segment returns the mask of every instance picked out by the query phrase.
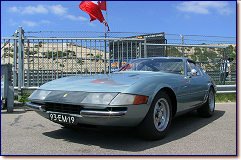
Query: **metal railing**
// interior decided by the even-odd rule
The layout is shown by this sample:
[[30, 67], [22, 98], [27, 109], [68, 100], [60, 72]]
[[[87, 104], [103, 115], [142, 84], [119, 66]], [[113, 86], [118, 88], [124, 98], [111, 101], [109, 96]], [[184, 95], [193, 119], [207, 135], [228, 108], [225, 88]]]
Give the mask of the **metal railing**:
[[144, 57], [144, 51], [141, 44], [145, 42], [145, 39], [129, 38], [67, 38], [29, 37], [24, 37], [24, 32], [20, 26], [16, 37], [1, 37], [1, 62], [13, 64], [14, 80], [14, 86], [18, 86], [19, 90], [23, 87], [39, 86], [49, 81], [59, 78], [72, 75], [95, 74], [104, 74], [109, 73], [114, 70], [118, 69], [128, 61], [134, 59]]
[[[170, 44], [204, 44], [202, 43], [211, 44], [221, 44], [219, 43], [228, 44], [235, 44], [236, 42], [236, 37], [226, 36], [219, 36], [201, 35], [179, 34], [165, 33], [165, 37], [167, 40], [169, 45]], [[26, 31], [24, 36], [31, 37], [84, 37], [82, 38], [87, 37], [97, 38], [105, 37], [105, 32], [87, 31]], [[115, 38], [130, 37], [134, 36], [135, 37], [141, 35], [154, 34], [156, 33], [146, 32], [107, 32], [106, 35], [109, 38]]]
[[219, 85], [215, 86], [217, 87], [217, 94], [231, 94], [236, 93], [236, 85]]

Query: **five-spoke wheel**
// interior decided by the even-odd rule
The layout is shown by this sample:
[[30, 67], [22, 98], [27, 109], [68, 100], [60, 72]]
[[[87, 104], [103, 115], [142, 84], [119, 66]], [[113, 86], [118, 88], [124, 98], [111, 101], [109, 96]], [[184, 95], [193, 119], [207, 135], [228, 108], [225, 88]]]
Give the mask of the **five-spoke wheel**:
[[140, 135], [145, 138], [154, 140], [163, 138], [166, 134], [168, 130], [171, 123], [172, 115], [172, 104], [170, 98], [167, 93], [163, 91], [164, 92], [160, 91], [155, 97], [146, 116], [143, 121], [138, 127]]

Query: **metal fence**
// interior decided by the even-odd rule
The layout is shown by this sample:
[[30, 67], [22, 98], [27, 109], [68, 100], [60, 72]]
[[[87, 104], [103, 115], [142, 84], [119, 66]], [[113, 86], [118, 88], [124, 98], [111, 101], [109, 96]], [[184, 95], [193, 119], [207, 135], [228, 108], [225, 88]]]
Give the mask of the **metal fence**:
[[[71, 75], [96, 74], [103, 74], [112, 72], [118, 69], [130, 60], [137, 58], [161, 56], [178, 57], [187, 57], [197, 62], [214, 80], [218, 84], [236, 84], [236, 51], [235, 46], [227, 47], [227, 45], [203, 45], [193, 44], [185, 45], [182, 38], [181, 44], [164, 44], [160, 44], [160, 40], [149, 42], [146, 37], [137, 38], [137, 36], [129, 35], [128, 37], [120, 38], [93, 38], [83, 37], [79, 38], [73, 37], [39, 37], [31, 36], [20, 27], [19, 26], [19, 31], [16, 32], [13, 37], [1, 37], [1, 63], [9, 63], [13, 65], [13, 82], [15, 87], [18, 87], [19, 94], [21, 94], [21, 88], [28, 87], [39, 86], [49, 81], [59, 78]], [[232, 74], [228, 77], [224, 79], [220, 79], [221, 75], [220, 66], [224, 66], [227, 67], [227, 57], [231, 56], [235, 57], [232, 63]], [[168, 38], [165, 43], [169, 41]]]
[[[212, 78], [216, 83], [217, 84], [223, 84], [221, 85], [228, 84], [236, 84], [236, 51], [235, 47], [231, 46], [221, 45], [196, 45], [192, 44], [192, 45], [170, 44], [147, 44], [149, 43], [145, 44], [148, 46], [156, 46], [165, 47], [165, 56], [172, 57], [186, 57], [192, 60], [196, 61], [196, 63], [200, 65]], [[232, 63], [227, 60], [228, 58], [233, 58], [233, 59]], [[227, 65], [231, 65], [230, 67], [231, 69], [229, 73], [229, 66]], [[223, 74], [227, 74], [228, 71], [228, 76]]]
[[[220, 36], [200, 35], [195, 35], [179, 34], [175, 34], [165, 33], [165, 35], [168, 44], [196, 44], [236, 44], [236, 37], [226, 36]], [[73, 38], [77, 37], [88, 38], [105, 38], [105, 34], [104, 32], [86, 31], [26, 31], [25, 34], [26, 37], [49, 37], [56, 38], [63, 37], [68, 38], [72, 37]], [[117, 38], [130, 37], [142, 35], [154, 34], [156, 33], [144, 32], [107, 32], [107, 35], [106, 33], [107, 38]]]

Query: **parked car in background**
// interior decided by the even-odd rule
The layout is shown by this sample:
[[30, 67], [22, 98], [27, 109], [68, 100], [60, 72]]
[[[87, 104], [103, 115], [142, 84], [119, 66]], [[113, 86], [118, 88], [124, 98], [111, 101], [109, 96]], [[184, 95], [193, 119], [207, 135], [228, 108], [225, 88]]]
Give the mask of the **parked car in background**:
[[32, 101], [26, 104], [42, 116], [65, 126], [70, 126], [80, 124], [85, 124], [107, 126], [125, 126], [136, 127], [142, 136], [149, 139], [159, 139], [165, 136], [170, 126], [174, 116], [196, 109], [199, 114], [204, 117], [209, 117], [213, 115], [215, 107], [215, 96], [216, 88], [214, 83], [208, 75], [193, 61], [186, 58], [155, 57], [153, 58], [143, 58], [130, 61], [117, 72], [112, 73], [105, 75], [97, 75], [75, 76], [66, 77], [51, 81], [41, 86], [28, 97]]

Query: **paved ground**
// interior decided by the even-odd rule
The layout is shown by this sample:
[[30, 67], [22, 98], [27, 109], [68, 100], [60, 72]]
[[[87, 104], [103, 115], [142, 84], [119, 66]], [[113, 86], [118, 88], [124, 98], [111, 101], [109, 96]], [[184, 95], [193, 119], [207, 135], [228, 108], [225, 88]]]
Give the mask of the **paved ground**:
[[222, 104], [216, 104], [216, 112], [214, 116], [210, 118], [201, 118], [194, 112], [175, 118], [172, 125], [168, 136], [161, 140], [157, 141], [148, 141], [139, 139], [134, 129], [105, 128], [99, 129], [79, 129], [75, 130], [63, 128], [61, 126], [41, 117], [33, 111], [28, 111], [26, 112], [22, 109], [15, 109], [15, 112], [10, 114], [5, 111], [2, 111], [1, 116], [1, 154], [4, 155], [134, 155], [217, 155], [236, 155], [236, 103], [226, 103]]

